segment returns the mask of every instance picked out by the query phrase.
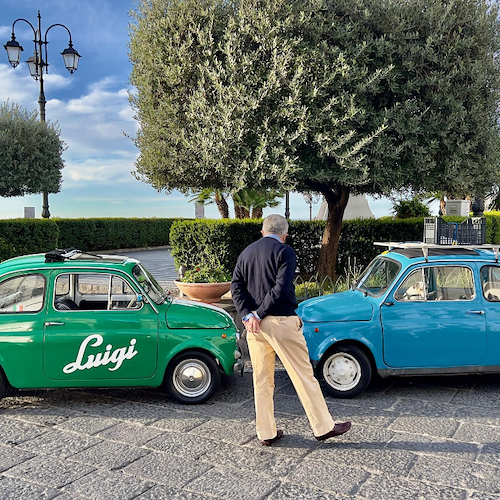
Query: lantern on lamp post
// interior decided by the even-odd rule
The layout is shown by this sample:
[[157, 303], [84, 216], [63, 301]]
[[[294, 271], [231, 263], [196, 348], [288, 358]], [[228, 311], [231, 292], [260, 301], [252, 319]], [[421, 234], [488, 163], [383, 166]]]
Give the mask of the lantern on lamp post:
[[[38, 29], [35, 29], [33, 25], [25, 19], [21, 18], [16, 19], [12, 26], [12, 31], [11, 40], [7, 42], [4, 46], [7, 52], [9, 62], [14, 69], [19, 65], [21, 53], [24, 49], [17, 41], [15, 35], [15, 25], [18, 21], [22, 21], [26, 23], [32, 28], [34, 36], [34, 54], [26, 61], [29, 68], [30, 74], [35, 80], [39, 82], [39, 102], [40, 120], [45, 122], [45, 107], [46, 103], [44, 91], [44, 71], [48, 74], [48, 68], [47, 35], [51, 28], [58, 26], [64, 28], [68, 32], [69, 38], [69, 46], [61, 53], [63, 58], [66, 69], [72, 74], [77, 70], [80, 56], [77, 51], [73, 48], [71, 34], [68, 28], [62, 24], [53, 24], [46, 30], [43, 40], [42, 37], [41, 18], [40, 11], [38, 11]], [[50, 217], [47, 192], [43, 192], [42, 217], [46, 218]], [[43, 47], [45, 47], [45, 56], [43, 59], [42, 52]]]

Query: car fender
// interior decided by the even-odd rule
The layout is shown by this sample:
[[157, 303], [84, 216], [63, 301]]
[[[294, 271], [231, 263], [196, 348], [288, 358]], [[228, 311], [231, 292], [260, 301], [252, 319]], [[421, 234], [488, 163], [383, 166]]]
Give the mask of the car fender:
[[[234, 359], [229, 357], [224, 351], [212, 342], [207, 341], [203, 339], [189, 339], [179, 344], [169, 351], [167, 355], [164, 359], [165, 360], [164, 369], [165, 370], [171, 361], [178, 355], [187, 350], [196, 351], [203, 351], [207, 352], [213, 356], [218, 364], [224, 371], [227, 375], [231, 375], [233, 372]], [[236, 344], [234, 349], [236, 351]]]
[[314, 366], [318, 365], [325, 354], [331, 347], [339, 343], [346, 343], [361, 344], [371, 355], [375, 362], [375, 369], [385, 368], [382, 353], [382, 344], [380, 332], [380, 327], [376, 322], [372, 321], [367, 324], [367, 322], [350, 322], [345, 324], [341, 331], [338, 331], [338, 324], [335, 324], [335, 332], [328, 332], [325, 336], [310, 352], [310, 357]]

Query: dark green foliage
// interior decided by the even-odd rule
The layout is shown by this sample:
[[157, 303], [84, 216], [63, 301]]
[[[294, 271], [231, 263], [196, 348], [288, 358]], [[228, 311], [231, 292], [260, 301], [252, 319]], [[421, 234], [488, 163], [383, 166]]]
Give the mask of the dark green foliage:
[[58, 244], [59, 229], [56, 223], [51, 220], [15, 219], [11, 220], [0, 220], [0, 260], [4, 260], [13, 257], [26, 254], [45, 252], [56, 248]]
[[178, 219], [155, 218], [145, 219], [133, 218], [106, 218], [94, 219], [53, 219], [59, 227], [59, 247], [64, 248], [73, 247], [87, 251], [133, 248], [161, 246], [170, 244], [169, 237], [171, 225]]
[[0, 172], [0, 196], [7, 197], [44, 192], [55, 193], [60, 191], [62, 175], [61, 171], [64, 166], [61, 156], [64, 149], [64, 143], [59, 139], [60, 132], [55, 126], [38, 120], [35, 112], [30, 113], [18, 106], [5, 103], [0, 105]]
[[401, 219], [416, 217], [427, 217], [431, 215], [428, 205], [424, 204], [421, 200], [416, 197], [415, 198], [408, 200], [401, 199], [394, 202], [392, 211], [395, 215], [396, 218]]

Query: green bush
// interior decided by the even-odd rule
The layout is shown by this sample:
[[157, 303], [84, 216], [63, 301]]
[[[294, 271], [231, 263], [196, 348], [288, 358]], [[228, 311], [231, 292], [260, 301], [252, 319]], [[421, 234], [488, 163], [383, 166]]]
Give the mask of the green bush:
[[169, 235], [172, 224], [178, 219], [156, 218], [92, 218], [88, 219], [53, 219], [59, 227], [59, 248], [75, 247], [81, 250], [90, 251], [161, 246], [170, 244]]
[[0, 220], [0, 260], [4, 260], [13, 257], [26, 254], [45, 252], [53, 249], [57, 247], [59, 233], [59, 229], [56, 223], [51, 220], [25, 219], [14, 219], [10, 220]]

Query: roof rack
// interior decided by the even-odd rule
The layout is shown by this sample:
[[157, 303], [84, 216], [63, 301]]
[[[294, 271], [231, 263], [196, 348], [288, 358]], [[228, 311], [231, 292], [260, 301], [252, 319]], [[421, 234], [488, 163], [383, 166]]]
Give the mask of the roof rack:
[[49, 252], [45, 254], [45, 262], [61, 262], [67, 260], [73, 260], [77, 259], [83, 255], [87, 255], [96, 258], [102, 259], [102, 256], [97, 255], [81, 251], [73, 247], [65, 249], [56, 249]]
[[423, 256], [427, 262], [428, 260], [429, 249], [459, 249], [482, 250], [493, 250], [495, 257], [495, 261], [499, 262], [500, 244], [485, 244], [477, 245], [459, 244], [461, 245], [454, 244], [446, 245], [416, 242], [374, 242], [373, 244], [377, 246], [388, 247], [389, 251], [396, 249], [421, 249]]

